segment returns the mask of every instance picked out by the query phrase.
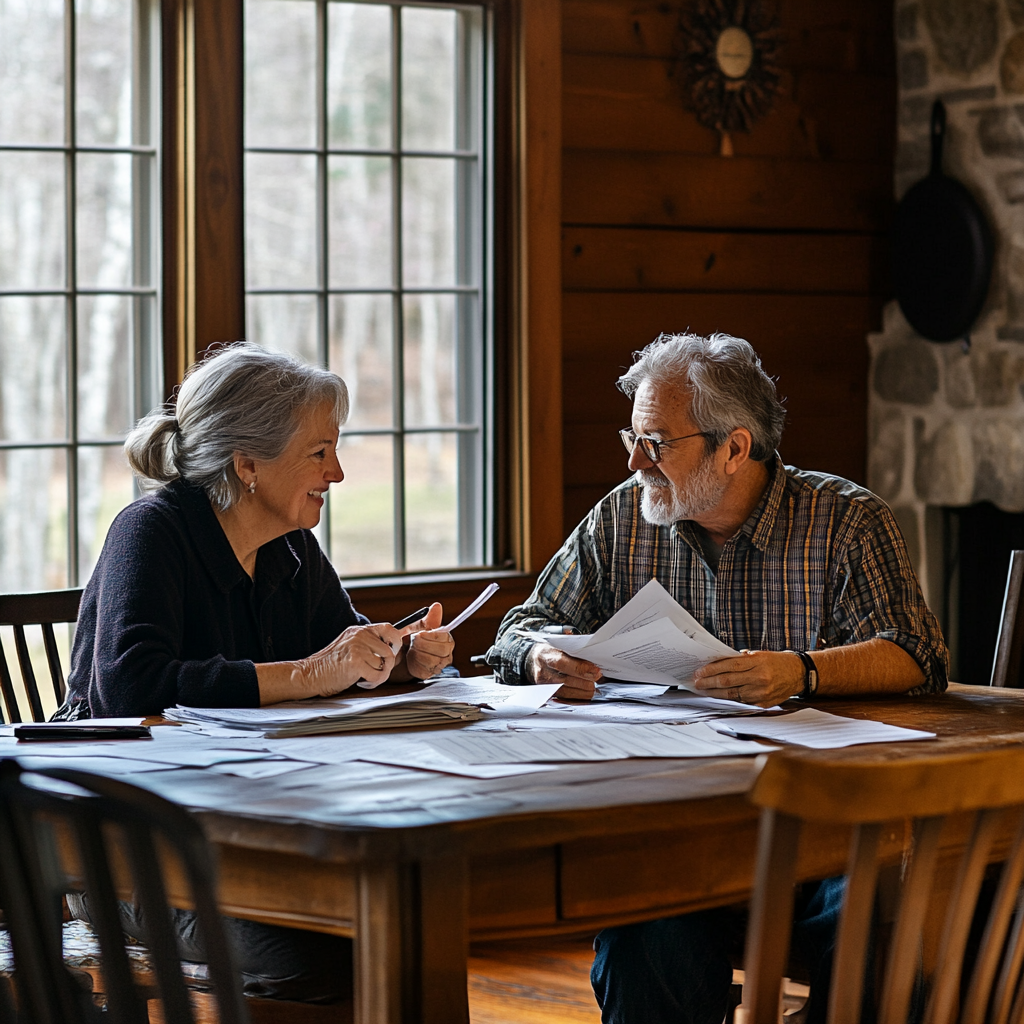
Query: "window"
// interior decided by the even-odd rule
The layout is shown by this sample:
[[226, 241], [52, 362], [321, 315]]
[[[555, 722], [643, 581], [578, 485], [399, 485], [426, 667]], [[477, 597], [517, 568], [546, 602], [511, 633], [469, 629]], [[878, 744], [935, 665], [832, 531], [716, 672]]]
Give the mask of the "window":
[[11, 591], [73, 586], [88, 579], [112, 517], [134, 497], [132, 479], [120, 448], [133, 421], [159, 401], [163, 392], [158, 344], [158, 152], [158, 8], [154, 0], [0, 0], [0, 291], [0, 590]]
[[483, 565], [491, 558], [490, 346], [490, 203], [488, 13], [483, 7], [313, 0], [247, 0], [245, 7], [245, 202], [247, 335], [251, 340], [333, 368], [350, 385], [351, 409], [339, 450], [347, 481], [331, 491], [320, 539], [343, 577]]

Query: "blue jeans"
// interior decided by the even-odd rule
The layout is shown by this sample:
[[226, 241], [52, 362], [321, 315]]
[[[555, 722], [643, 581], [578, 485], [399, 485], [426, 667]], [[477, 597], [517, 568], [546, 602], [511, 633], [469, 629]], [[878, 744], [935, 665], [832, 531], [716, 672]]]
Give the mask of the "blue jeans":
[[[745, 914], [729, 907], [602, 930], [596, 937], [591, 979], [604, 1024], [722, 1024], [728, 1003], [733, 957], [742, 951], [745, 929]], [[806, 1024], [823, 1024], [826, 1014], [832, 955], [846, 879], [830, 878], [809, 888], [797, 902], [792, 937], [793, 950], [811, 974], [811, 994]]]

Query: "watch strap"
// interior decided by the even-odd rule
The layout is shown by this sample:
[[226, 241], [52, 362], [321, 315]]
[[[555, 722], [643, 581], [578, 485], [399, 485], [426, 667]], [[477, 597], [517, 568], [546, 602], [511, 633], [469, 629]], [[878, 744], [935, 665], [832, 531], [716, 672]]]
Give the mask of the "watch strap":
[[805, 652], [793, 651], [802, 660], [804, 667], [804, 687], [803, 692], [799, 695], [803, 698], [813, 697], [817, 693], [819, 680], [818, 671], [814, 662], [809, 653]]

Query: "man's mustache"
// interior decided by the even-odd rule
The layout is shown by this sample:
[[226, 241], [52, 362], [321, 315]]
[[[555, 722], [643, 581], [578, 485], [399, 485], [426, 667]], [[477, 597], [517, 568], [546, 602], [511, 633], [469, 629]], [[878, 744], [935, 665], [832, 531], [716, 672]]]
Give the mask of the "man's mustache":
[[671, 486], [669, 482], [660, 471], [654, 470], [636, 470], [637, 476], [642, 486], [647, 486], [664, 489]]

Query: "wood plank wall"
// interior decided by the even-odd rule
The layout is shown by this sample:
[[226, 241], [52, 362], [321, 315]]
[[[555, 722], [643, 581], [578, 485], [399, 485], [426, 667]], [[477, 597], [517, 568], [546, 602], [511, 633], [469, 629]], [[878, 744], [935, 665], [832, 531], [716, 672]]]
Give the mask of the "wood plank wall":
[[779, 0], [777, 8], [784, 37], [782, 89], [773, 110], [749, 135], [734, 134], [734, 158], [719, 157], [717, 134], [702, 127], [683, 106], [672, 59], [680, 0], [563, 0], [563, 288], [564, 520], [567, 533], [603, 494], [626, 476], [625, 454], [614, 431], [629, 422], [630, 404], [613, 386], [634, 351], [663, 331], [726, 331], [751, 340], [787, 400], [789, 423], [781, 450], [786, 461], [864, 481], [866, 440], [866, 333], [877, 329], [888, 286], [885, 234], [891, 213], [896, 94], [890, 0]]

